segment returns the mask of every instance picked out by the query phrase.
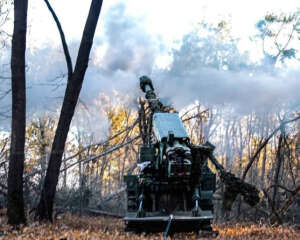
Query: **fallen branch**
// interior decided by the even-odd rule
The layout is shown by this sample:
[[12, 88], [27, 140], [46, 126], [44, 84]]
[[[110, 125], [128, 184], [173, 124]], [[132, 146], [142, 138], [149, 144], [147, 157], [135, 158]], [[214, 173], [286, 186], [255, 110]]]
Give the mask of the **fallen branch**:
[[190, 120], [194, 118], [201, 117], [203, 114], [208, 112], [208, 109], [205, 110], [190, 117], [188, 117], [184, 119], [182, 119], [182, 122], [185, 122]]
[[105, 202], [106, 202], [112, 199], [116, 196], [120, 194], [126, 190], [126, 188], [127, 187], [123, 186], [122, 187], [118, 189], [112, 193], [107, 195], [101, 199], [101, 201], [100, 206], [101, 204], [101, 203]]
[[86, 150], [94, 146], [98, 146], [107, 145], [110, 141], [114, 139], [125, 132], [128, 131], [132, 130], [136, 125], [138, 121], [136, 120], [133, 124], [123, 130], [120, 131], [108, 139], [104, 141], [97, 143], [89, 145], [85, 147], [81, 150], [79, 151], [75, 154], [69, 157], [62, 160], [62, 163], [74, 158]]
[[[119, 149], [124, 146], [134, 142], [141, 137], [140, 136], [140, 135], [126, 142], [113, 147], [108, 150], [101, 153], [97, 155], [90, 157], [82, 159], [74, 163], [73, 163], [66, 167], [60, 170], [60, 172], [64, 171], [82, 162], [83, 163], [84, 163], [95, 160], [103, 156], [113, 152]], [[24, 177], [24, 179], [26, 179], [30, 177], [43, 171], [43, 169], [29, 174]], [[63, 160], [62, 162], [64, 162]]]
[[62, 214], [66, 212], [74, 211], [79, 211], [83, 212], [87, 214], [91, 214], [101, 216], [105, 216], [115, 218], [122, 218], [125, 216], [120, 214], [104, 211], [95, 209], [87, 208], [79, 209], [81, 208], [74, 208], [70, 209], [61, 207], [55, 207], [56, 215], [55, 213], [55, 217], [56, 219], [59, 214]]
[[91, 161], [92, 161], [103, 156], [113, 152], [135, 141], [141, 137], [139, 136], [136, 137], [126, 142], [118, 145], [110, 149], [95, 156], [87, 158], [82, 159], [74, 163], [73, 163], [66, 167], [60, 170], [60, 172], [67, 170], [67, 169], [72, 167], [77, 164], [83, 162], [81, 163], [85, 163]]
[[[94, 146], [99, 146], [108, 144], [110, 141], [127, 131], [129, 131], [133, 129], [136, 125], [138, 121], [137, 119], [133, 124], [121, 131], [120, 131], [108, 139], [102, 142], [97, 143], [89, 145], [85, 147], [81, 150], [79, 151], [75, 154], [69, 157], [62, 160], [62, 163], [66, 162], [74, 158], [86, 150]], [[42, 170], [38, 170], [32, 173], [28, 174], [23, 178], [26, 179], [29, 177], [35, 176], [34, 175], [45, 171], [47, 169], [40, 169]], [[7, 160], [6, 159], [3, 163], [7, 162]], [[83, 160], [85, 160], [84, 158]], [[61, 171], [63, 171], [62, 169]]]
[[100, 210], [85, 208], [87, 209], [83, 209], [84, 212], [90, 213], [98, 215], [111, 217], [116, 218], [122, 218], [125, 216], [123, 215], [122, 215], [114, 213], [104, 211]]

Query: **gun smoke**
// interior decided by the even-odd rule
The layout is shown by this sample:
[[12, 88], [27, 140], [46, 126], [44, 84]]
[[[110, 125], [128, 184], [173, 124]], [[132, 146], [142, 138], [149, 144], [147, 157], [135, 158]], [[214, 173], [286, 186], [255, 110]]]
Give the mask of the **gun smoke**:
[[[103, 22], [104, 35], [96, 39], [80, 97], [81, 102], [88, 106], [102, 93], [113, 96], [112, 92], [116, 90], [121, 94], [132, 96], [130, 105], [134, 106], [136, 99], [139, 95], [138, 78], [142, 75], [149, 75], [153, 81], [159, 96], [169, 100], [179, 110], [197, 100], [201, 103], [209, 105], [229, 106], [234, 108], [237, 114], [246, 114], [253, 111], [261, 112], [272, 109], [276, 109], [278, 105], [284, 104], [292, 109], [296, 109], [299, 102], [300, 81], [298, 80], [299, 70], [292, 70], [280, 69], [272, 71], [267, 70], [267, 66], [254, 67], [255, 63], [251, 63], [246, 53], [240, 53], [234, 44], [223, 44], [211, 35], [200, 38], [195, 37], [191, 39], [192, 33], [187, 37], [183, 38], [181, 48], [169, 51], [173, 57], [173, 61], [167, 69], [161, 69], [156, 63], [156, 58], [167, 52], [169, 48], [157, 37], [152, 36], [144, 28], [142, 20], [126, 15], [126, 8], [122, 3], [104, 13]], [[62, 50], [48, 46], [41, 49], [27, 50], [27, 103], [28, 115], [45, 110], [56, 112], [61, 103], [66, 83], [66, 66]], [[70, 43], [70, 54], [75, 57], [79, 42]], [[10, 95], [1, 100], [1, 107], [10, 106]], [[0, 58], [2, 63], [9, 63], [9, 51]], [[9, 88], [9, 79], [6, 84], [1, 82], [3, 88]], [[226, 56], [217, 58], [219, 53]]]

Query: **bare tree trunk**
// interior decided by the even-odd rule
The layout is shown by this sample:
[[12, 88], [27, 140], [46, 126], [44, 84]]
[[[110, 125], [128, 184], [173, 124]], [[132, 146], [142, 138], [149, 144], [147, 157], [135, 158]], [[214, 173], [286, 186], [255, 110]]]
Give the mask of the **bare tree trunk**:
[[[107, 164], [107, 155], [104, 155], [102, 159], [100, 171], [99, 176], [99, 184], [98, 182], [99, 186], [99, 198], [102, 199], [103, 195], [103, 190], [104, 174]], [[107, 151], [106, 150], [108, 145], [107, 144], [103, 146], [103, 152]]]
[[274, 129], [268, 137], [259, 144], [259, 146], [253, 155], [249, 159], [249, 161], [243, 173], [242, 178], [244, 181], [245, 179], [247, 174], [253, 163], [262, 149], [265, 148], [266, 144], [268, 144], [269, 140], [280, 130], [283, 129], [281, 128], [286, 126], [284, 125], [291, 123], [300, 119], [300, 115], [299, 115], [295, 117], [295, 118], [281, 122], [281, 123], [278, 127]]
[[263, 154], [263, 158], [261, 172], [261, 183], [264, 188], [265, 182], [264, 184], [265, 180], [265, 170], [266, 166], [267, 154], [267, 146], [265, 146]]
[[112, 189], [112, 185], [111, 181], [112, 183], [111, 179], [112, 175], [111, 177], [111, 163], [109, 163], [108, 170], [108, 182], [107, 187], [106, 194], [110, 194], [112, 192], [111, 187]]
[[[82, 200], [83, 202], [82, 195], [83, 182], [82, 171], [82, 164], [80, 161], [79, 166], [79, 183], [80, 199], [80, 217], [82, 214]], [[79, 156], [79, 160], [81, 160], [81, 153]]]
[[92, 0], [88, 16], [82, 37], [74, 72], [69, 76], [58, 125], [56, 131], [53, 143], [43, 189], [37, 211], [37, 215], [40, 220], [47, 220], [52, 221], [52, 216], [54, 200], [60, 170], [62, 155], [64, 151], [65, 144], [71, 122], [81, 89], [85, 73], [88, 65], [89, 57], [97, 24], [101, 9], [102, 4], [102, 0]]
[[283, 127], [281, 130], [281, 132], [278, 143], [278, 147], [276, 157], [276, 163], [274, 179], [274, 186], [272, 202], [273, 202], [273, 205], [276, 209], [276, 198], [278, 190], [279, 177], [281, 166], [283, 162], [283, 142], [284, 135], [285, 135]]
[[27, 29], [27, 18], [28, 0], [14, 0], [14, 26], [12, 42], [11, 67], [12, 79], [11, 83], [12, 89], [12, 116], [11, 137], [10, 158], [9, 162], [8, 185], [8, 210], [7, 208], [8, 223], [12, 225], [17, 225], [26, 222], [24, 211], [23, 186], [24, 155], [26, 118], [26, 91], [25, 68], [26, 33]]
[[[295, 157], [296, 169], [300, 170], [300, 120], [297, 125], [297, 132], [296, 139], [295, 148], [294, 153], [295, 151]], [[297, 176], [296, 177], [297, 179]]]
[[124, 156], [122, 166], [120, 177], [119, 182], [119, 188], [123, 183], [123, 181], [125, 169], [126, 161], [128, 158], [128, 154], [129, 146], [125, 146]]
[[[66, 169], [63, 173], [63, 185], [64, 189], [67, 189], [67, 171]], [[68, 167], [67, 166], [67, 164], [66, 160], [63, 164], [64, 168]], [[65, 157], [64, 158], [65, 160]]]
[[228, 120], [228, 122], [226, 126], [225, 135], [225, 169], [228, 169], [229, 165], [230, 157], [231, 153], [230, 148], [229, 131], [230, 131], [230, 120]]
[[40, 143], [39, 150], [41, 158], [40, 160], [41, 170], [41, 180], [43, 183], [44, 179], [46, 170], [47, 160], [46, 145], [47, 147], [46, 140], [45, 132], [46, 126], [46, 119], [39, 118], [38, 120], [38, 124], [40, 135]]
[[[242, 171], [243, 152], [244, 144], [243, 145], [243, 140], [242, 127], [240, 122], [238, 127], [239, 129], [239, 166], [238, 170], [239, 170], [238, 176], [241, 177]], [[241, 214], [241, 206], [242, 200], [240, 196], [238, 196], [238, 201], [237, 214], [237, 218], [239, 221]]]

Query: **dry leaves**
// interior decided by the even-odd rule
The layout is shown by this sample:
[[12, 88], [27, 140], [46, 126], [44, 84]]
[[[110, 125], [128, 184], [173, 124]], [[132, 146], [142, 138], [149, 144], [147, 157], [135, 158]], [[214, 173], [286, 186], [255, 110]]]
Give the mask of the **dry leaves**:
[[[21, 226], [20, 230], [13, 230], [10, 226], [3, 224], [0, 227], [0, 240], [16, 239], [25, 240], [31, 239], [50, 240], [75, 240], [79, 239], [88, 240], [100, 239], [107, 240], [123, 240], [128, 239], [132, 240], [153, 239], [162, 240], [163, 238], [162, 233], [158, 234], [140, 234], [140, 235], [124, 232], [124, 226], [122, 220], [113, 219], [104, 217], [81, 217], [67, 214], [52, 224], [41, 224], [37, 222], [30, 223], [26, 226]], [[234, 239], [238, 240], [251, 239], [268, 239], [272, 240], [293, 239], [300, 239], [300, 231], [292, 227], [274, 227], [266, 225], [234, 224], [236, 225], [215, 225], [213, 229], [219, 231], [219, 235], [215, 240], [226, 239]], [[181, 233], [179, 234], [174, 234], [171, 239], [204, 239], [192, 233]], [[1, 221], [2, 223], [6, 222], [6, 218], [2, 217]]]

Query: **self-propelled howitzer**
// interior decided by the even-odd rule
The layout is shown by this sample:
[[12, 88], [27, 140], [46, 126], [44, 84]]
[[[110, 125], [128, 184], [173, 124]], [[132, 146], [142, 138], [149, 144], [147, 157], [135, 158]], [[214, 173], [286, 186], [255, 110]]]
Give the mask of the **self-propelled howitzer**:
[[213, 155], [214, 146], [208, 142], [200, 145], [193, 145], [178, 114], [171, 108], [163, 105], [156, 96], [152, 82], [148, 77], [144, 76], [140, 78], [140, 87], [145, 94], [146, 102], [141, 102], [141, 108], [139, 114], [139, 127], [143, 142], [139, 149], [138, 165], [140, 169], [139, 174], [124, 176], [127, 187], [127, 212], [125, 218], [126, 230], [141, 231], [170, 231], [183, 232], [205, 230], [211, 231], [211, 221], [213, 217], [213, 194], [216, 188], [216, 176], [208, 166], [208, 159], [214, 165], [226, 187], [225, 200], [225, 208], [229, 209], [238, 194], [242, 194], [244, 198], [250, 205], [254, 205], [259, 201], [258, 190], [253, 186], [244, 182], [225, 170]]

